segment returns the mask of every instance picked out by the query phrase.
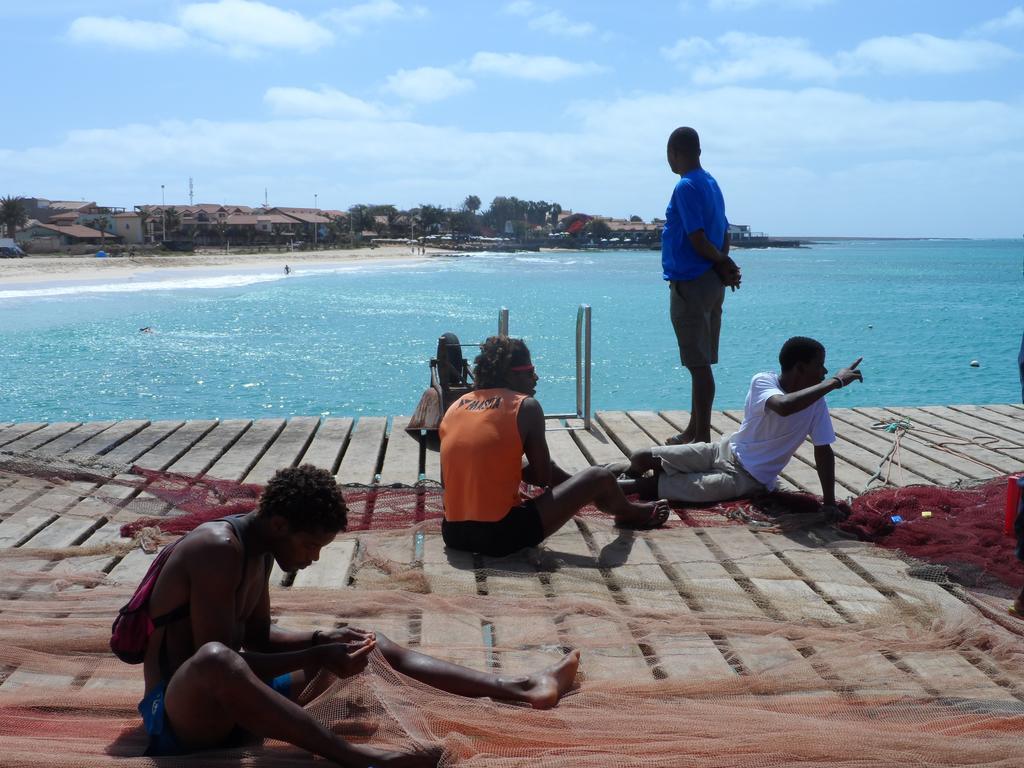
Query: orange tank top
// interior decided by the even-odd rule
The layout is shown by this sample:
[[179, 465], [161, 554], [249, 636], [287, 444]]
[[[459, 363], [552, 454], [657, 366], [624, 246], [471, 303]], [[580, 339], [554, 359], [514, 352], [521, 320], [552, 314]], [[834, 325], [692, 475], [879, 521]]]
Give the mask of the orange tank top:
[[517, 419], [520, 406], [526, 395], [507, 389], [485, 389], [471, 392], [453, 403], [447, 411], [440, 425], [441, 459], [445, 519], [452, 522], [463, 521], [497, 522], [522, 501], [519, 490], [522, 476], [523, 443], [519, 433]]

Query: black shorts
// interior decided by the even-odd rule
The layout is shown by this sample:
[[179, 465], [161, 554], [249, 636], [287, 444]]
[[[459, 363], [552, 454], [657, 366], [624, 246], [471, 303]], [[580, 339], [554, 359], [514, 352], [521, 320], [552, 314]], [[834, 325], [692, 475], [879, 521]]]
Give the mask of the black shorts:
[[522, 504], [513, 508], [501, 519], [495, 522], [463, 521], [452, 522], [444, 520], [441, 527], [444, 542], [449, 548], [496, 557], [503, 557], [524, 548], [535, 546], [543, 540], [544, 536], [541, 518], [533, 500], [527, 500]]

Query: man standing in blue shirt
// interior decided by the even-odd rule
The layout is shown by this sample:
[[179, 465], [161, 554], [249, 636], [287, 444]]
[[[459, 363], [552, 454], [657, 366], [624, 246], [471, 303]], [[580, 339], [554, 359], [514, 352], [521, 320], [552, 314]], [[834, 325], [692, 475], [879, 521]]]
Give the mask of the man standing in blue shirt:
[[692, 127], [679, 127], [669, 136], [667, 151], [668, 163], [673, 172], [680, 175], [667, 208], [662, 238], [663, 277], [670, 285], [670, 315], [678, 342], [680, 359], [691, 375], [692, 389], [690, 419], [685, 431], [666, 441], [670, 444], [711, 442], [710, 420], [715, 391], [715, 384], [711, 366], [717, 363], [722, 309], [726, 285], [734, 290], [739, 287], [741, 279], [740, 269], [728, 255], [730, 242], [723, 195], [715, 179], [701, 167], [699, 135]]

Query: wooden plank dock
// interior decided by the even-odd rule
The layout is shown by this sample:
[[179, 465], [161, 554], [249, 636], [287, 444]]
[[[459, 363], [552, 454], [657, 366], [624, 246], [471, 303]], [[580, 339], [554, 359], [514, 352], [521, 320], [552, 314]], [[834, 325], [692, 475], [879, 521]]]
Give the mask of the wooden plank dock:
[[[387, 588], [387, 576], [364, 565], [368, 552], [421, 575], [434, 593], [548, 600], [560, 597], [671, 614], [754, 616], [838, 625], [894, 615], [928, 626], [937, 610], [956, 611], [966, 606], [949, 586], [908, 576], [908, 563], [865, 545], [835, 549], [814, 537], [785, 537], [736, 527], [671, 529], [626, 534], [595, 518], [572, 521], [533, 555], [494, 560], [446, 552], [436, 529], [344, 534], [315, 565], [297, 575], [274, 572], [271, 585], [286, 605], [288, 591], [310, 587], [357, 591]], [[577, 638], [604, 638], [603, 645], [583, 658], [583, 675], [588, 680], [744, 675], [799, 665], [820, 675], [836, 691], [934, 691], [949, 695], [1024, 706], [1024, 684], [1004, 671], [999, 660], [979, 650], [880, 655], [836, 667], [837, 649], [780, 636], [724, 635], [695, 622], [690, 633], [638, 635], [630, 623], [596, 615], [535, 614], [526, 622], [502, 614], [481, 618], [453, 613], [389, 617], [389, 634], [475, 668], [520, 671], [554, 658]], [[404, 431], [407, 417], [309, 418], [208, 421], [0, 423], [0, 452], [101, 461], [262, 484], [279, 468], [309, 462], [333, 472], [340, 482], [382, 486], [440, 480], [437, 454], [422, 451]], [[1024, 405], [834, 409], [837, 496], [858, 496], [879, 472], [894, 485], [971, 483], [1024, 469]], [[95, 486], [57, 487], [40, 494], [15, 481], [0, 482], [0, 557], [11, 548], [83, 547], [117, 541], [120, 524], [129, 518], [115, 503], [134, 491], [112, 488], [102, 504], [88, 498]], [[662, 442], [685, 424], [686, 412], [616, 411], [597, 413], [592, 431], [557, 429], [548, 433], [553, 458], [568, 471], [624, 459], [631, 450]], [[152, 559], [137, 548], [126, 554], [73, 557], [60, 561], [20, 561], [25, 569], [97, 572], [106, 583], [134, 584]], [[806, 444], [782, 474], [782, 488], [819, 493], [811, 446]], [[110, 666], [93, 675], [45, 685], [142, 685]], [[899, 465], [886, 465], [895, 437], [880, 425], [901, 419], [913, 425], [900, 439]], [[0, 693], [32, 682], [32, 674], [0, 669]], [[712, 429], [718, 436], [737, 428], [741, 412], [715, 412]], [[319, 627], [345, 621], [343, 599], [338, 610], [306, 622]], [[39, 586], [3, 585], [6, 594]]]

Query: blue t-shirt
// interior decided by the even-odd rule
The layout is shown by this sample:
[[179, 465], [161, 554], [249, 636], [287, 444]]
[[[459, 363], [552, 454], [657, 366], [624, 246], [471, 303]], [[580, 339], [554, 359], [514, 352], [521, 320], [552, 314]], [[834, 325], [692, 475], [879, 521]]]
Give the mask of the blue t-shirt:
[[666, 211], [666, 221], [662, 235], [662, 262], [664, 279], [688, 281], [699, 277], [711, 268], [711, 262], [698, 254], [691, 245], [688, 236], [698, 230], [703, 229], [708, 240], [720, 250], [723, 246], [728, 226], [723, 195], [715, 179], [703, 169], [697, 169], [682, 176], [676, 185]]

